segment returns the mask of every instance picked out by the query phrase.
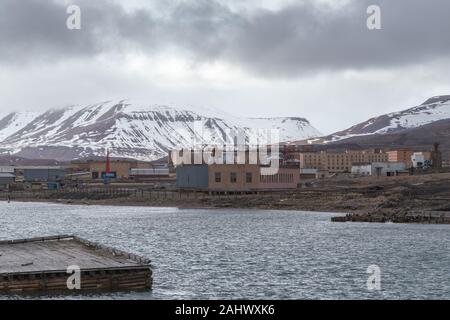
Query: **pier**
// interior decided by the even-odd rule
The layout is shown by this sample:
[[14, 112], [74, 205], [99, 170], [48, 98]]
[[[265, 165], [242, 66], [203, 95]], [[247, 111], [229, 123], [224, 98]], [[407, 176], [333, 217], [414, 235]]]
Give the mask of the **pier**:
[[150, 260], [122, 251], [95, 243], [75, 236], [64, 235], [59, 236], [14, 240], [0, 241], [0, 293], [38, 293], [65, 292], [69, 291], [68, 280], [72, 273], [68, 270], [74, 266], [79, 267], [80, 283], [80, 291], [114, 291], [149, 290], [152, 286], [152, 271], [150, 265]]

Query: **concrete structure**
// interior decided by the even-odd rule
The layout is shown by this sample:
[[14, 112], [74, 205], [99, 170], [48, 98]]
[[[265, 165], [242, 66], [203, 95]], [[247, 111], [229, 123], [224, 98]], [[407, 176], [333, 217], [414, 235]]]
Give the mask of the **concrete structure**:
[[375, 162], [373, 163], [355, 163], [352, 167], [351, 173], [356, 176], [397, 176], [402, 173], [405, 172], [407, 168], [405, 163], [401, 162]]
[[169, 168], [167, 167], [157, 167], [153, 168], [131, 168], [130, 171], [130, 178], [136, 182], [153, 181], [155, 180], [169, 178]]
[[376, 162], [372, 163], [371, 175], [376, 176], [398, 176], [400, 172], [405, 171], [407, 168], [405, 163], [401, 162]]
[[15, 179], [14, 182], [15, 187], [30, 189], [34, 190], [49, 189], [57, 189], [61, 187], [65, 178], [66, 171], [66, 167], [56, 166], [17, 166], [12, 168], [15, 170], [13, 174]]
[[367, 150], [365, 151], [348, 151], [339, 153], [335, 152], [328, 152], [324, 151], [318, 152], [303, 152], [299, 153], [300, 167], [302, 169], [313, 169], [326, 170], [332, 173], [347, 172], [351, 172], [352, 166], [353, 163], [370, 162], [388, 162], [388, 154], [379, 150]]
[[316, 179], [319, 171], [318, 169], [303, 168], [305, 169], [300, 169], [299, 177], [301, 180]]
[[66, 172], [66, 168], [58, 166], [25, 166], [21, 167], [15, 167], [15, 171], [16, 181], [25, 182], [34, 182], [45, 183], [49, 182], [54, 183], [63, 181], [65, 177]]
[[407, 149], [399, 149], [397, 150], [392, 150], [387, 152], [388, 156], [388, 161], [391, 162], [402, 162], [406, 164], [407, 168], [411, 168], [412, 166], [411, 156], [413, 155], [414, 151]]
[[370, 163], [356, 163], [352, 165], [351, 174], [354, 175], [363, 176], [367, 176], [372, 175], [372, 164]]
[[[130, 179], [131, 169], [148, 169], [153, 167], [151, 163], [136, 161], [138, 160], [110, 160], [110, 172], [112, 179], [125, 180]], [[73, 161], [71, 164], [71, 169], [72, 173], [90, 172], [92, 180], [104, 180], [106, 173], [106, 160], [89, 160], [85, 161]]]
[[208, 189], [208, 165], [182, 165], [176, 167], [176, 174], [177, 178], [176, 183], [177, 187], [183, 189]]
[[314, 169], [306, 168], [302, 168], [304, 169], [300, 169], [300, 180], [317, 179], [323, 179], [329, 176], [329, 172], [325, 170]]

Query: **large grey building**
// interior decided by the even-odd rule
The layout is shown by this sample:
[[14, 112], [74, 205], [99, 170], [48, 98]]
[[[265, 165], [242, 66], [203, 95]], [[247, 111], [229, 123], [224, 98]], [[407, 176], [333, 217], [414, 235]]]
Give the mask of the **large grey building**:
[[189, 189], [208, 189], [208, 165], [181, 165], [176, 168], [176, 184], [178, 188]]
[[25, 182], [57, 182], [61, 181], [65, 178], [66, 170], [62, 167], [51, 166], [47, 167], [35, 166], [31, 166], [29, 167], [18, 167], [16, 170], [16, 177], [18, 177]]

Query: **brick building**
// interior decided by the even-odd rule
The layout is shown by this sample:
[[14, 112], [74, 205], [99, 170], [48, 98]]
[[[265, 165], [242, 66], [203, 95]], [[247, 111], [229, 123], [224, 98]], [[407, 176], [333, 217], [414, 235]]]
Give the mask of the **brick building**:
[[388, 154], [380, 150], [367, 150], [365, 151], [356, 151], [334, 152], [321, 151], [319, 152], [302, 152], [298, 154], [301, 169], [316, 169], [326, 171], [333, 173], [346, 172], [351, 172], [353, 163], [357, 163], [388, 162]]
[[292, 189], [297, 188], [300, 181], [300, 172], [298, 166], [281, 166], [275, 174], [269, 175], [262, 174], [262, 166], [255, 164], [218, 164], [208, 165], [204, 164], [202, 165], [182, 165], [177, 167], [177, 187], [184, 189], [216, 191], [244, 191], [275, 190]]
[[406, 167], [408, 168], [412, 167], [412, 162], [411, 158], [414, 153], [414, 151], [407, 149], [401, 149], [397, 150], [392, 150], [387, 152], [388, 156], [388, 161], [391, 162], [401, 162], [405, 163]]

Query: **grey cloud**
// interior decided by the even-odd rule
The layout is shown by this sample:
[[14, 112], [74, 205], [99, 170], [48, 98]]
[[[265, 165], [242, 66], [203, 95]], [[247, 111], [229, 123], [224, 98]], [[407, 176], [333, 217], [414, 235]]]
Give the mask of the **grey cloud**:
[[[316, 7], [310, 3], [286, 8], [278, 12], [262, 12], [255, 17], [241, 33], [232, 53], [233, 58], [248, 66], [255, 71], [278, 75], [293, 75], [308, 71], [374, 68], [386, 68], [420, 63], [426, 60], [447, 57], [450, 52], [450, 43], [444, 39], [450, 30], [450, 21], [445, 17], [450, 10], [450, 2], [443, 0], [395, 0], [375, 1], [355, 1], [350, 5], [342, 9], [334, 11]], [[373, 3], [380, 4], [382, 15], [382, 30], [369, 31], [366, 26], [366, 8]]]
[[[115, 2], [100, 0], [93, 1], [81, 0], [76, 2], [82, 9], [82, 31], [70, 31], [65, 28], [66, 12], [62, 1], [30, 0], [26, 1], [2, 0], [0, 4], [0, 63], [20, 63], [33, 61], [37, 59], [81, 59], [112, 51], [123, 52], [131, 48], [151, 54], [169, 47], [175, 47], [187, 54], [196, 62], [222, 60], [236, 64], [254, 73], [267, 76], [298, 76], [316, 71], [374, 68], [386, 68], [416, 64], [440, 58], [447, 58], [450, 51], [450, 43], [447, 35], [450, 30], [448, 15], [450, 4], [449, 0], [356, 0], [341, 8], [334, 9], [308, 1], [300, 1], [295, 5], [289, 5], [278, 11], [273, 11], [256, 8], [249, 12], [236, 12], [217, 1], [211, 0], [184, 1], [172, 8], [169, 13], [161, 16], [147, 9], [128, 12]], [[382, 30], [370, 31], [366, 28], [366, 9], [371, 4], [379, 4], [382, 10]]]

